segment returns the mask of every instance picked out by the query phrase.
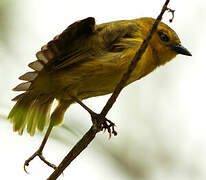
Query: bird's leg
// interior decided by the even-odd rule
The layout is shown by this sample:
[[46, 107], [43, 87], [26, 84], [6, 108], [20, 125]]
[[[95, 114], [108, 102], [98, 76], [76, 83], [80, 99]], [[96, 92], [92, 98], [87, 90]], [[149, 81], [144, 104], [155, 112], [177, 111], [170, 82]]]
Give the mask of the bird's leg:
[[56, 169], [56, 166], [45, 159], [43, 155], [42, 154], [43, 149], [46, 143], [51, 132], [53, 127], [53, 123], [50, 123], [50, 124], [45, 135], [41, 144], [38, 150], [30, 157], [25, 161], [24, 166], [24, 170], [27, 174], [29, 172], [26, 170], [26, 166], [29, 166], [30, 161], [31, 161], [37, 156], [45, 163], [49, 166], [53, 168], [54, 169]]
[[26, 168], [26, 166], [29, 166], [29, 163], [37, 156], [45, 163], [49, 166], [53, 168], [54, 169], [56, 169], [56, 166], [45, 159], [43, 155], [42, 156], [42, 152], [48, 139], [53, 127], [59, 124], [63, 121], [65, 111], [66, 111], [69, 106], [72, 102], [67, 100], [60, 100], [59, 103], [52, 114], [50, 119], [50, 123], [46, 133], [42, 142], [38, 150], [29, 158], [25, 161], [24, 165], [24, 169], [27, 173]]
[[[92, 121], [93, 125], [97, 126], [101, 131], [105, 131], [107, 130], [109, 134], [109, 138], [111, 138], [112, 134], [115, 136], [117, 135], [117, 133], [114, 128], [115, 124], [111, 121], [106, 118], [107, 117], [102, 117], [102, 115], [100, 114], [98, 114], [93, 111], [80, 100], [76, 97], [75, 96], [71, 96], [73, 100], [83, 107], [91, 116]], [[102, 119], [104, 119], [100, 125], [100, 126], [99, 128], [99, 123], [98, 121]]]

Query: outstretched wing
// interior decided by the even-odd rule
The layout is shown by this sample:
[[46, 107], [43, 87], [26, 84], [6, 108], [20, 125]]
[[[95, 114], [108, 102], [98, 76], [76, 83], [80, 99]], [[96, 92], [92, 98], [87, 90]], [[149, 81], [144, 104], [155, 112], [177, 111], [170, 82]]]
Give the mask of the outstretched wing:
[[[139, 35], [137, 33], [142, 31], [139, 31], [139, 26], [135, 20], [130, 20], [116, 21], [99, 25], [95, 25], [95, 18], [90, 17], [76, 22], [71, 25], [59, 35], [58, 35], [51, 41], [42, 47], [40, 51], [36, 53], [37, 60], [29, 64], [29, 67], [36, 71], [32, 72], [28, 72], [20, 77], [19, 79], [23, 80], [28, 82], [21, 83], [12, 90], [17, 91], [29, 91], [34, 80], [38, 77], [40, 72], [44, 69], [46, 72], [55, 71], [60, 71], [65, 68], [69, 68], [75, 65], [79, 65], [83, 62], [93, 62], [90, 64], [98, 64], [97, 60], [107, 62], [108, 65], [116, 66], [116, 60], [121, 61], [121, 58], [128, 54], [133, 54], [133, 47], [139, 48], [138, 47], [142, 38], [138, 39]], [[14, 100], [22, 99], [22, 95], [15, 97]], [[93, 63], [95, 60], [97, 62]]]
[[[68, 64], [73, 62], [68, 62], [74, 58], [70, 58], [72, 57], [77, 57], [81, 54], [86, 54], [84, 50], [73, 50], [74, 45], [79, 39], [83, 39], [91, 35], [94, 31], [95, 24], [95, 20], [92, 16], [87, 18], [76, 22], [72, 24], [65, 30], [59, 35], [58, 35], [51, 41], [45, 45], [41, 48], [41, 51], [37, 52], [36, 57], [37, 55], [37, 60], [33, 62], [32, 62], [27, 66], [36, 71], [30, 72], [28, 72], [18, 78], [21, 80], [27, 81], [16, 86], [13, 90], [16, 91], [29, 91], [33, 81], [36, 79], [41, 71], [46, 68], [50, 69], [53, 65], [64, 64], [66, 60], [67, 65]], [[22, 94], [13, 99], [15, 101], [22, 98], [25, 94]]]
[[[78, 21], [72, 24], [65, 30], [59, 35], [58, 35], [51, 41], [45, 45], [41, 48], [41, 51], [37, 52], [36, 57], [37, 55], [38, 60], [47, 66], [50, 66], [50, 64], [55, 65], [53, 66], [60, 64], [65, 63], [65, 60], [69, 60], [73, 58], [70, 57], [75, 57], [85, 53], [88, 50], [81, 50], [81, 46], [80, 45], [80, 49], [75, 49], [75, 44], [82, 39], [86, 39], [87, 38], [92, 34], [93, 34], [95, 25], [95, 20], [93, 17], [89, 17], [80, 21]], [[73, 62], [68, 62], [71, 63]]]
[[105, 56], [108, 60], [111, 52], [111, 59], [117, 57], [120, 53], [124, 53], [124, 50], [126, 50], [133, 46], [137, 45], [137, 34], [139, 27], [137, 23], [133, 20], [124, 20], [122, 21], [116, 21], [108, 23], [97, 25], [93, 27], [93, 31], [89, 34], [78, 37], [72, 41], [69, 47], [70, 48], [66, 47], [67, 51], [63, 56], [57, 58], [56, 61], [50, 64], [49, 68], [55, 70], [59, 70], [70, 66], [76, 64], [81, 64], [81, 62], [96, 60]]

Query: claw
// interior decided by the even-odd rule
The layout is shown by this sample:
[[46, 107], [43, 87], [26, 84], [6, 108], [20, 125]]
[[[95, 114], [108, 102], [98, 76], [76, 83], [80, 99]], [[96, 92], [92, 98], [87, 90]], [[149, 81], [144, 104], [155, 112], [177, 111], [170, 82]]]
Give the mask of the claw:
[[26, 168], [26, 166], [30, 165], [25, 163], [24, 164], [24, 170], [28, 175], [29, 173]]
[[106, 129], [109, 134], [109, 139], [111, 139], [113, 133], [114, 137], [115, 135], [116, 137], [117, 133], [114, 128], [115, 124], [111, 121], [105, 118], [105, 120], [102, 125], [102, 129], [105, 133]]
[[111, 138], [112, 134], [113, 133], [109, 132], [109, 141]]

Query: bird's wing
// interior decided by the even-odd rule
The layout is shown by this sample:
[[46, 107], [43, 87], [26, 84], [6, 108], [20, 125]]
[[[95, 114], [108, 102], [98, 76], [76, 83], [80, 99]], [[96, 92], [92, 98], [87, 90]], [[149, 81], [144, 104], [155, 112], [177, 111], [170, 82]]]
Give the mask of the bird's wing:
[[75, 44], [80, 43], [90, 36], [94, 31], [95, 24], [95, 20], [92, 16], [88, 18], [84, 19], [76, 22], [72, 24], [65, 30], [59, 35], [58, 35], [51, 41], [42, 47], [40, 51], [36, 54], [38, 60], [34, 62], [30, 63], [30, 67], [34, 69], [39, 67], [39, 69], [42, 63], [43, 67], [48, 67], [55, 66], [59, 64], [65, 63], [66, 59], [68, 64], [69, 63], [74, 63], [72, 62], [68, 62], [69, 61], [73, 59], [72, 57], [76, 57], [82, 54], [84, 54], [89, 50], [83, 49], [81, 49], [81, 45], [79, 49], [75, 48]]
[[108, 61], [110, 61], [109, 54], [112, 52], [111, 59], [117, 58], [120, 53], [122, 53], [129, 48], [137, 44], [137, 39], [133, 34], [138, 31], [139, 26], [135, 22], [131, 20], [116, 21], [95, 26], [95, 18], [90, 17], [83, 20], [75, 22], [71, 25], [61, 34], [56, 37], [46, 45], [42, 47], [41, 51], [37, 52], [37, 58], [46, 64], [45, 67], [49, 71], [55, 71], [70, 67], [75, 64], [79, 64], [86, 61], [91, 61], [98, 58], [107, 57]]

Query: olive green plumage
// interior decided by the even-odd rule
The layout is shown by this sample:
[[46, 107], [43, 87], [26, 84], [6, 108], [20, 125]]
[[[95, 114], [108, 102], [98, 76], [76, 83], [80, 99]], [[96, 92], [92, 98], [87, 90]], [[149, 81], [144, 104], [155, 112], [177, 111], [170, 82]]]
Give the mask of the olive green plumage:
[[[17, 102], [11, 111], [8, 117], [13, 124], [14, 130], [21, 134], [26, 126], [29, 134], [33, 136], [37, 127], [41, 132], [49, 122], [56, 125], [62, 122], [65, 111], [73, 102], [69, 95], [75, 96], [81, 99], [112, 93], [115, 87], [120, 80], [141, 44], [146, 38], [149, 31], [155, 19], [150, 18], [142, 18], [138, 19], [117, 21], [96, 25], [94, 18], [91, 17], [83, 20], [78, 21], [71, 25], [61, 34], [57, 36], [40, 50], [36, 55], [38, 60], [28, 65], [35, 70], [20, 77], [19, 79], [29, 81], [19, 85], [13, 90], [20, 91], [25, 91], [23, 94], [15, 98]], [[156, 32], [153, 36], [145, 52], [131, 76], [127, 84], [139, 79], [151, 72], [157, 67], [164, 64], [174, 58], [178, 53], [188, 55], [192, 55], [180, 45], [180, 41], [176, 33], [164, 23], [160, 23]], [[51, 105], [54, 99], [58, 99], [59, 103], [55, 110], [50, 117], [50, 111]]]

